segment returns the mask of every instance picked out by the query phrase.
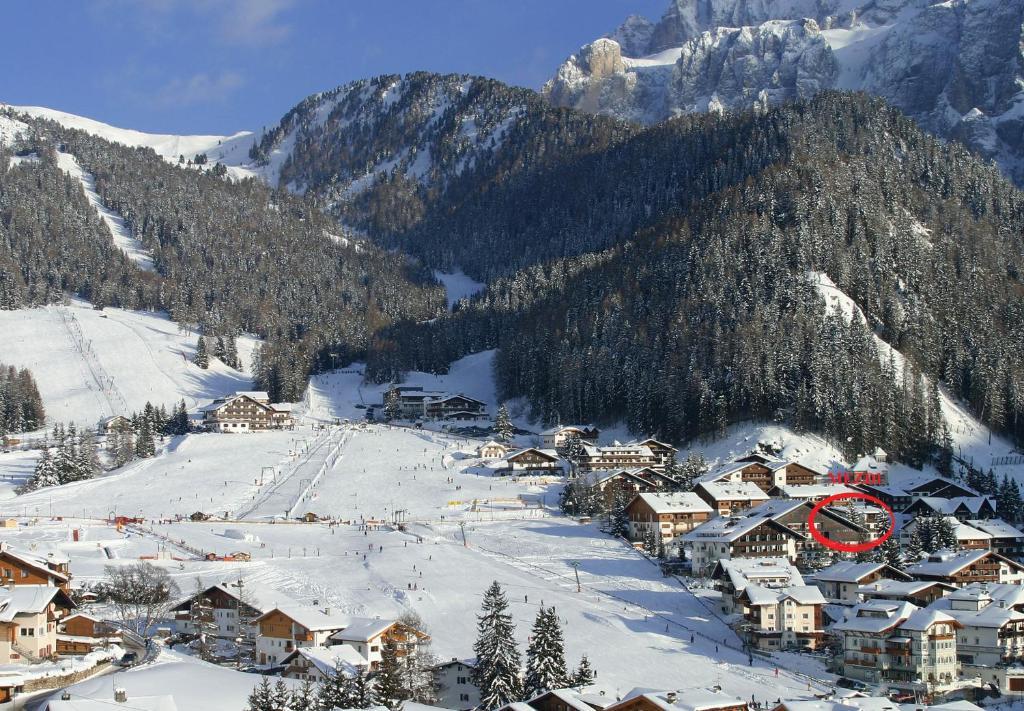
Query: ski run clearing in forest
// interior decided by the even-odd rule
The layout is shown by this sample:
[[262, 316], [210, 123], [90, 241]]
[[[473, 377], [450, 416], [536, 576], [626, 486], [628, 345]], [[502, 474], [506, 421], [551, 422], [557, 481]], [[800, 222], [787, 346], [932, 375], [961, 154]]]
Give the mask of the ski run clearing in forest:
[[105, 206], [95, 188], [95, 180], [91, 174], [83, 170], [74, 156], [68, 153], [58, 152], [58, 166], [71, 176], [79, 180], [86, 196], [110, 231], [117, 247], [129, 257], [140, 268], [147, 271], [155, 271], [152, 257], [139, 240], [134, 238], [120, 215]]

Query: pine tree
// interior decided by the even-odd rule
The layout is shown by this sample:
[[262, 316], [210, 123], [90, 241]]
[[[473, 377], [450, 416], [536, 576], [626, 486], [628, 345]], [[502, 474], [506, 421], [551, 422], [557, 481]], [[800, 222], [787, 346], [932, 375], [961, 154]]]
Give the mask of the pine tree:
[[700, 453], [690, 452], [687, 456], [686, 460], [678, 467], [677, 484], [680, 490], [685, 491], [692, 491], [696, 483], [700, 476], [707, 472], [708, 466], [703, 454]]
[[902, 552], [899, 542], [895, 536], [891, 536], [883, 543], [874, 549], [875, 554], [874, 561], [884, 563], [898, 569], [902, 569], [903, 565]]
[[60, 485], [61, 484], [49, 446], [44, 443], [39, 460], [37, 462], [32, 475], [19, 490], [19, 493], [26, 493], [41, 488]]
[[275, 711], [288, 711], [292, 700], [292, 696], [291, 691], [288, 686], [282, 678], [278, 678], [273, 687], [271, 693], [271, 702]]
[[260, 683], [253, 689], [248, 698], [247, 711], [277, 711], [273, 705], [273, 691], [268, 676], [263, 675]]
[[924, 549], [919, 532], [916, 528], [912, 533], [907, 544], [903, 549], [904, 559], [907, 564], [915, 563], [921, 560], [924, 556]]
[[139, 429], [136, 435], [135, 442], [135, 455], [140, 458], [148, 458], [155, 455], [155, 445], [150, 422], [143, 417], [140, 421]]
[[336, 709], [345, 709], [352, 708], [352, 683], [340, 661], [335, 664], [333, 672], [322, 677], [317, 688], [316, 696], [317, 700], [317, 711], [332, 711]]
[[478, 617], [477, 639], [474, 645], [476, 663], [473, 673], [474, 682], [481, 694], [481, 708], [486, 710], [495, 709], [522, 698], [522, 687], [520, 677], [521, 660], [514, 638], [514, 625], [508, 610], [508, 601], [498, 582], [494, 581], [485, 592], [481, 613]]
[[495, 420], [494, 427], [499, 439], [503, 442], [507, 443], [511, 441], [515, 433], [515, 429], [506, 406], [503, 402], [498, 409]]
[[613, 495], [613, 500], [610, 518], [610, 531], [611, 535], [628, 540], [629, 534], [629, 527], [630, 521], [627, 507], [633, 498], [630, 493], [621, 489], [617, 489]]
[[381, 651], [381, 661], [375, 679], [375, 691], [378, 701], [393, 711], [398, 711], [408, 696], [403, 680], [403, 672], [395, 644], [389, 641], [385, 643]]
[[194, 363], [199, 367], [203, 369], [209, 369], [209, 357], [208, 347], [206, 341], [206, 337], [199, 335], [196, 352], [194, 358]]
[[399, 395], [397, 389], [397, 385], [386, 393], [384, 401], [384, 414], [385, 420], [391, 420], [399, 418], [401, 414], [401, 404]]
[[294, 689], [291, 693], [287, 709], [287, 711], [318, 711], [316, 693], [316, 688], [313, 682], [307, 677], [298, 688]]
[[953, 551], [958, 550], [958, 541], [956, 533], [956, 526], [953, 521], [952, 517], [942, 516], [937, 519], [937, 526], [935, 530], [935, 550], [942, 549]]
[[573, 689], [583, 689], [593, 684], [596, 677], [596, 674], [592, 668], [586, 653], [581, 658], [580, 663], [573, 674], [570, 685]]
[[547, 691], [565, 687], [569, 681], [566, 667], [563, 636], [554, 607], [546, 608], [542, 605], [535, 620], [527, 650], [524, 689], [526, 698], [531, 698]]
[[350, 699], [348, 708], [357, 709], [367, 709], [381, 705], [374, 686], [371, 682], [367, 671], [360, 671], [351, 681], [351, 686]]

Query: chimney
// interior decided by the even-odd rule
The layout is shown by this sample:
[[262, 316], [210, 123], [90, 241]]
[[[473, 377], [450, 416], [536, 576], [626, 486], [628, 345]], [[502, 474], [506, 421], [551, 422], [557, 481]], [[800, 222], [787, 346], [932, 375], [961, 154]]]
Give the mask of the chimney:
[[675, 704], [677, 697], [677, 693], [674, 691], [669, 691], [666, 695], [666, 699], [669, 704]]
[[329, 607], [325, 607], [324, 610], [324, 614], [330, 616], [331, 614], [331, 608]]
[[126, 689], [122, 688], [116, 688], [114, 694], [114, 698], [115, 702], [120, 703], [126, 703], [128, 700]]

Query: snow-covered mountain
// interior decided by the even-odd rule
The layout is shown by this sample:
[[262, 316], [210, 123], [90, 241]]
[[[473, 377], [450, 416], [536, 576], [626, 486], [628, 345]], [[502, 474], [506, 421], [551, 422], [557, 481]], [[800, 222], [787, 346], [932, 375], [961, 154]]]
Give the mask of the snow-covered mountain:
[[982, 157], [994, 159], [1019, 183], [1024, 182], [1024, 77], [1021, 54], [1024, 0], [783, 0], [674, 0], [658, 23], [634, 16], [607, 37], [586, 45], [568, 59], [542, 90], [552, 103], [650, 124], [684, 112], [744, 109], [807, 96], [828, 89], [862, 90], [882, 97], [940, 136], [959, 138]]

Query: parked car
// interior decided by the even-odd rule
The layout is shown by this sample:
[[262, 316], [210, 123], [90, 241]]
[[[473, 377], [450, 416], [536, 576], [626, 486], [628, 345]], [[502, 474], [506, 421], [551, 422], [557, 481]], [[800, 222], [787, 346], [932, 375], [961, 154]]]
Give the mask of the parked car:
[[124, 667], [128, 667], [133, 666], [138, 663], [138, 657], [137, 653], [133, 652], [127, 652], [117, 661], [118, 665]]

